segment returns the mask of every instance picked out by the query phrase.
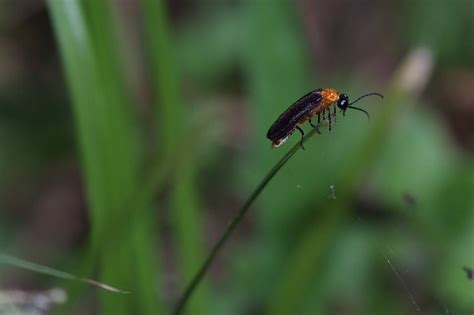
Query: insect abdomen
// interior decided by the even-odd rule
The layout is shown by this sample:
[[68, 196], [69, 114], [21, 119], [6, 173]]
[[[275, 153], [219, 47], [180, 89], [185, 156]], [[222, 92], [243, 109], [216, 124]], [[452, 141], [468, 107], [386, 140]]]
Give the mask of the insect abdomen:
[[279, 140], [284, 138], [288, 136], [288, 134], [292, 132], [301, 120], [303, 120], [309, 113], [313, 109], [320, 105], [322, 98], [320, 88], [307, 94], [298, 100], [289, 107], [286, 111], [281, 114], [275, 122], [271, 126], [267, 133], [267, 138], [273, 141]]

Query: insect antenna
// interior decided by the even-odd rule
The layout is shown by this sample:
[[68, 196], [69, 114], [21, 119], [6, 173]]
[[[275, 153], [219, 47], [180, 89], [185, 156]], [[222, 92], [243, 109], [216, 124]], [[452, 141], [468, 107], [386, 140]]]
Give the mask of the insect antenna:
[[349, 108], [361, 111], [365, 113], [370, 123], [370, 116], [368, 112], [360, 108], [352, 106], [348, 105], [350, 106], [346, 106]]
[[373, 92], [371, 93], [370, 93], [363, 95], [359, 97], [348, 105], [347, 107], [350, 108], [364, 112], [368, 118], [368, 119], [370, 123], [370, 116], [368, 112], [360, 108], [352, 106], [349, 106], [357, 102], [363, 98], [373, 95], [381, 97], [383, 100], [383, 95], [379, 93]]
[[363, 95], [359, 97], [348, 105], [351, 105], [368, 96], [375, 95], [381, 97], [382, 99], [384, 98], [382, 94], [374, 92], [372, 93], [370, 93]]

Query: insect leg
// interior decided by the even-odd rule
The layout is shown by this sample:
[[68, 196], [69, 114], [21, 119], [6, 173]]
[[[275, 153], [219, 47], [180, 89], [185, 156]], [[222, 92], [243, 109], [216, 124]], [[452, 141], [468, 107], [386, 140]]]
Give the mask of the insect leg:
[[[325, 121], [327, 123], [329, 132], [331, 132], [332, 128], [330, 127], [332, 127], [331, 112], [331, 108], [327, 108], [329, 109], [326, 109], [323, 115], [324, 122]], [[325, 114], [326, 116], [325, 118], [324, 116]]]
[[[317, 133], [320, 134], [321, 134], [320, 129], [319, 131], [319, 121], [318, 124], [318, 125], [314, 125], [311, 120], [311, 117], [309, 120], [310, 125], [314, 128], [315, 128]], [[320, 120], [320, 117], [318, 113], [318, 121]]]
[[320, 132], [319, 128], [320, 114], [318, 114], [318, 124], [316, 125], [313, 124], [311, 118], [309, 118], [309, 122], [312, 127], [315, 128], [317, 133], [320, 134], [322, 133]]
[[303, 145], [304, 131], [298, 126], [296, 126], [296, 128], [301, 134], [301, 136], [300, 145], [303, 150], [305, 150], [305, 149]]
[[334, 119], [335, 124], [336, 122], [336, 111], [337, 109], [335, 105], [334, 107], [333, 115]]
[[332, 125], [331, 118], [331, 112], [329, 108], [328, 113], [328, 122], [329, 132], [331, 132], [331, 123]]
[[321, 134], [319, 127], [320, 127], [321, 117], [321, 113], [318, 113], [318, 118], [317, 125], [313, 127], [317, 128], [316, 129], [316, 132], [319, 134]]

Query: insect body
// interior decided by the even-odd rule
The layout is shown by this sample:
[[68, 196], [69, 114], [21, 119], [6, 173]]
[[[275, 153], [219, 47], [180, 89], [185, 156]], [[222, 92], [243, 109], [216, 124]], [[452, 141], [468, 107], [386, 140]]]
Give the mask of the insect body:
[[[303, 149], [303, 141], [304, 131], [298, 126], [309, 120], [311, 127], [318, 128], [321, 120], [321, 115], [324, 120], [327, 113], [327, 120], [331, 132], [331, 118], [336, 116], [336, 106], [334, 106], [334, 110], [331, 115], [330, 105], [336, 104], [341, 110], [344, 116], [346, 109], [350, 108], [364, 112], [369, 118], [369, 114], [365, 110], [351, 106], [362, 98], [371, 95], [376, 95], [384, 98], [380, 93], [371, 93], [361, 96], [351, 103], [349, 102], [349, 98], [346, 94], [340, 93], [334, 89], [328, 88], [324, 89], [317, 89], [310, 92], [303, 96], [295, 102], [285, 111], [280, 115], [267, 132], [267, 138], [272, 141], [272, 147], [278, 147], [284, 143], [296, 129], [301, 133], [301, 139], [300, 143]], [[313, 125], [312, 118], [317, 115], [318, 119], [317, 125]]]

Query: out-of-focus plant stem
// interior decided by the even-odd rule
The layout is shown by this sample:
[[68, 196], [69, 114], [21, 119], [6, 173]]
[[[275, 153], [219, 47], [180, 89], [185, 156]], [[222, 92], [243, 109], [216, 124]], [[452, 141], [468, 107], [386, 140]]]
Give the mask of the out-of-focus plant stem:
[[[193, 145], [180, 145], [186, 142], [188, 138], [196, 139], [197, 135], [191, 135], [189, 131], [189, 121], [186, 108], [181, 97], [178, 68], [174, 57], [173, 44], [165, 4], [160, 0], [142, 0], [144, 16], [144, 26], [147, 42], [147, 49], [154, 95], [153, 104], [157, 141], [157, 149], [161, 163], [174, 165], [171, 175], [173, 182], [170, 205], [172, 233], [176, 240], [177, 266], [178, 271], [185, 283], [189, 280], [200, 265], [203, 249], [201, 215], [196, 181], [198, 160], [195, 156], [193, 150]], [[204, 315], [209, 313], [210, 300], [206, 290], [201, 290], [194, 298], [190, 304], [193, 314]]]

